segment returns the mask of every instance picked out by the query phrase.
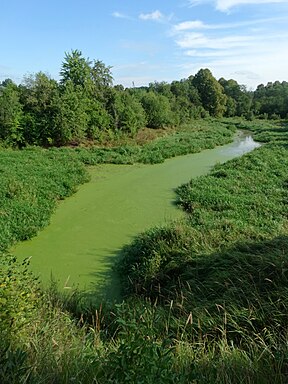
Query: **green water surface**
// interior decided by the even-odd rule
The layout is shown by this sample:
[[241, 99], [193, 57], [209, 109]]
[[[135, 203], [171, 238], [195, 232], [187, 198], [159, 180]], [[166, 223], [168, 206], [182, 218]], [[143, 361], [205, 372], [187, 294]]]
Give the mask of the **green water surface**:
[[21, 259], [31, 257], [31, 268], [40, 278], [43, 283], [47, 283], [52, 276], [59, 284], [59, 288], [69, 289], [73, 286], [77, 286], [83, 290], [92, 290], [99, 289], [112, 278], [113, 282], [110, 292], [106, 286], [105, 291], [113, 296], [117, 295], [118, 286], [117, 280], [111, 271], [111, 267], [117, 254], [123, 245], [130, 242], [138, 233], [153, 226], [162, 224], [183, 215], [182, 211], [173, 204], [175, 197], [174, 189], [191, 178], [206, 174], [211, 167], [217, 163], [225, 161], [253, 149], [256, 145], [250, 137], [238, 136], [232, 144], [195, 154], [178, 157], [167, 160], [162, 164], [150, 165], [102, 165], [89, 168], [92, 181], [80, 187], [77, 193], [60, 203], [55, 213], [51, 219], [51, 224], [31, 240], [20, 243], [11, 251]]

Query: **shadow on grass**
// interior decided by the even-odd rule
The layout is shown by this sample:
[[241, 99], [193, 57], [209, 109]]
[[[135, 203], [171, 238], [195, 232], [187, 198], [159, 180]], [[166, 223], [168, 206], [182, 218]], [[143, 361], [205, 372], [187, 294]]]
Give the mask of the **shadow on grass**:
[[[65, 290], [59, 288], [57, 281], [53, 280], [53, 276], [51, 276], [51, 282], [48, 291], [50, 295], [51, 304], [60, 306], [78, 319], [90, 324], [94, 324], [99, 313], [105, 311], [105, 323], [112, 315], [114, 305], [123, 302], [120, 278], [116, 265], [121, 254], [122, 249], [110, 249], [104, 248], [100, 250], [97, 249], [97, 260], [102, 268], [89, 273], [90, 284], [83, 289], [78, 288], [75, 286]], [[99, 253], [106, 256], [99, 257]], [[96, 255], [92, 252], [92, 257]]]
[[184, 307], [198, 310], [202, 308], [213, 316], [213, 313], [218, 316], [219, 306], [240, 310], [251, 311], [260, 314], [257, 321], [264, 327], [274, 320], [279, 326], [287, 323], [287, 317], [283, 315], [288, 312], [288, 236], [283, 235], [270, 240], [264, 240], [260, 242], [250, 242], [236, 244], [232, 247], [210, 254], [205, 253], [197, 255], [191, 254], [190, 259], [186, 255], [175, 262], [173, 255], [166, 255], [165, 259], [154, 278], [149, 280], [137, 281], [137, 284], [142, 286], [142, 290], [139, 294], [145, 295], [164, 304], [172, 301], [176, 303], [182, 300]]
[[118, 302], [122, 300], [120, 283], [120, 279], [117, 271], [115, 266], [118, 260], [121, 253], [121, 249], [109, 249], [105, 248], [100, 252], [106, 255], [101, 258], [97, 255], [97, 260], [99, 260], [99, 265], [101, 265], [101, 269], [94, 271], [89, 274], [91, 278], [91, 282], [84, 295], [99, 302], [99, 301], [103, 301]]

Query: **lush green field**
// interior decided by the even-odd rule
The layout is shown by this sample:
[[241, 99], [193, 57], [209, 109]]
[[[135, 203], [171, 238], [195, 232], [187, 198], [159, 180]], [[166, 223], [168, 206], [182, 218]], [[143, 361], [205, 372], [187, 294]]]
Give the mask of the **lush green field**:
[[[178, 204], [187, 211], [187, 219], [162, 227], [149, 230], [124, 249], [118, 267], [123, 279], [123, 287], [126, 297], [122, 304], [104, 304], [98, 308], [88, 307], [77, 293], [63, 299], [55, 290], [44, 293], [37, 290], [37, 282], [26, 284], [31, 280], [25, 266], [20, 269], [14, 261], [6, 259], [0, 281], [0, 298], [3, 308], [0, 325], [2, 340], [6, 341], [7, 349], [2, 348], [0, 358], [2, 366], [0, 377], [2, 383], [91, 383], [260, 383], [287, 383], [288, 362], [287, 358], [288, 258], [287, 226], [288, 130], [284, 123], [271, 125], [235, 122], [243, 128], [252, 129], [257, 137], [262, 136], [267, 144], [251, 153], [213, 169], [211, 173], [178, 188]], [[76, 154], [64, 149], [58, 153], [64, 154], [81, 170], [81, 183], [85, 177]], [[82, 160], [89, 163], [88, 149], [78, 150]], [[67, 313], [67, 309], [78, 316], [78, 323]], [[53, 151], [49, 151], [49, 156], [55, 155]], [[173, 153], [169, 145], [168, 153]]]

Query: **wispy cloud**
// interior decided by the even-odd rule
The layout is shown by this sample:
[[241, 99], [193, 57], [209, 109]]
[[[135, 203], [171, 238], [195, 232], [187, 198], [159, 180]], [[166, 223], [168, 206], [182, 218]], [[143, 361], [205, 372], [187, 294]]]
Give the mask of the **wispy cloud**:
[[173, 34], [182, 33], [191, 30], [210, 30], [229, 29], [233, 29], [243, 27], [251, 26], [255, 27], [255, 25], [262, 24], [266, 24], [272, 22], [277, 23], [275, 22], [287, 21], [288, 17], [276, 17], [272, 18], [268, 18], [240, 21], [241, 22], [225, 23], [211, 24], [207, 24], [202, 21], [198, 20], [190, 20], [178, 23], [173, 26], [171, 33]]
[[218, 57], [222, 58], [234, 56], [234, 57], [244, 55], [245, 51], [245, 49], [240, 50], [240, 49], [235, 50], [228, 49], [230, 50], [222, 49], [216, 50], [206, 49], [198, 50], [194, 49], [196, 50], [189, 50], [185, 51], [185, 55], [189, 57], [200, 58], [205, 58], [209, 59], [214, 58], [218, 58]]
[[184, 34], [180, 39], [179, 38], [176, 42], [180, 48], [191, 49], [195, 48], [202, 49], [206, 48], [215, 50], [216, 49], [228, 49], [238, 47], [246, 47], [254, 41], [253, 37], [243, 35], [227, 36], [215, 38], [207, 36], [202, 33], [197, 33], [192, 32]]
[[[232, 23], [207, 24], [200, 20], [185, 21], [174, 25], [171, 29], [171, 35], [178, 46], [183, 49], [185, 54], [190, 56], [194, 55], [201, 56], [204, 50], [213, 50], [213, 55], [217, 55], [217, 51], [222, 50], [229, 50], [237, 48], [248, 48], [255, 45], [255, 47], [264, 42], [268, 44], [271, 41], [283, 40], [288, 34], [287, 26], [288, 17], [273, 18], [259, 19], [247, 21], [240, 21]], [[274, 30], [270, 29], [272, 25], [278, 25], [279, 29]], [[259, 26], [258, 28], [255, 28], [255, 24]], [[209, 56], [206, 52], [204, 56]], [[259, 27], [262, 32], [259, 33]], [[246, 28], [250, 26], [252, 28]]]
[[131, 19], [129, 16], [123, 13], [116, 11], [112, 13], [112, 16], [116, 18], [127, 19]]
[[150, 13], [141, 13], [139, 16], [139, 17], [141, 20], [145, 20], [160, 21], [164, 19], [166, 17], [158, 10], [156, 10]]
[[191, 6], [196, 6], [204, 4], [211, 2], [214, 3], [216, 9], [223, 12], [226, 12], [235, 7], [245, 5], [269, 4], [280, 3], [288, 3], [288, 0], [189, 0], [190, 7]]
[[239, 70], [241, 71], [236, 71], [232, 73], [232, 75], [236, 75], [245, 77], [245, 78], [250, 80], [254, 80], [258, 81], [260, 78], [261, 77], [254, 72], [247, 70], [241, 70], [243, 71]]
[[286, 0], [217, 0], [216, 3], [216, 8], [220, 11], [226, 12], [227, 11], [234, 7], [242, 5], [264, 4], [283, 3], [287, 3], [288, 1]]
[[288, 33], [287, 27], [288, 16], [284, 16], [264, 19], [244, 20], [237, 20], [237, 22], [227, 23], [214, 23], [210, 24], [200, 20], [193, 20], [183, 21], [172, 26], [170, 35], [179, 49], [179, 53], [183, 53], [183, 77], [196, 72], [201, 68], [209, 67], [216, 76], [233, 78], [233, 73], [237, 81], [249, 84], [255, 86], [260, 83], [262, 78], [270, 78], [272, 82], [271, 71], [276, 78], [285, 78], [286, 74], [286, 70], [283, 64], [288, 58], [288, 53], [283, 47], [287, 45]]
[[195, 21], [187, 21], [179, 23], [174, 26], [174, 30], [177, 32], [180, 31], [184, 31], [194, 29], [200, 29], [205, 28], [205, 24], [203, 22], [198, 20], [193, 20]]
[[156, 10], [150, 13], [142, 13], [139, 15], [139, 19], [146, 21], [147, 21], [166, 22], [171, 20], [173, 18], [173, 14], [167, 15], [163, 14], [161, 11], [157, 10]]

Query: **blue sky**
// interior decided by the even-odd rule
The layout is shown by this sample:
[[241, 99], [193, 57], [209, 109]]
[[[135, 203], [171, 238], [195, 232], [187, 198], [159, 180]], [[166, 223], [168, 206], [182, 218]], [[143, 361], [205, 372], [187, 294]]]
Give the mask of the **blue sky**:
[[127, 87], [145, 85], [156, 80], [169, 82], [193, 75], [201, 68], [209, 68], [217, 79], [221, 77], [234, 79], [250, 88], [254, 88], [259, 84], [277, 80], [288, 80], [288, 0], [117, 0], [69, 0], [1, 0], [0, 5], [1, 14], [0, 29], [0, 82], [8, 77], [19, 83], [24, 75], [43, 71], [58, 79], [64, 53], [76, 49], [81, 50], [84, 56], [90, 59], [98, 59], [111, 66], [115, 84], [122, 84]]

